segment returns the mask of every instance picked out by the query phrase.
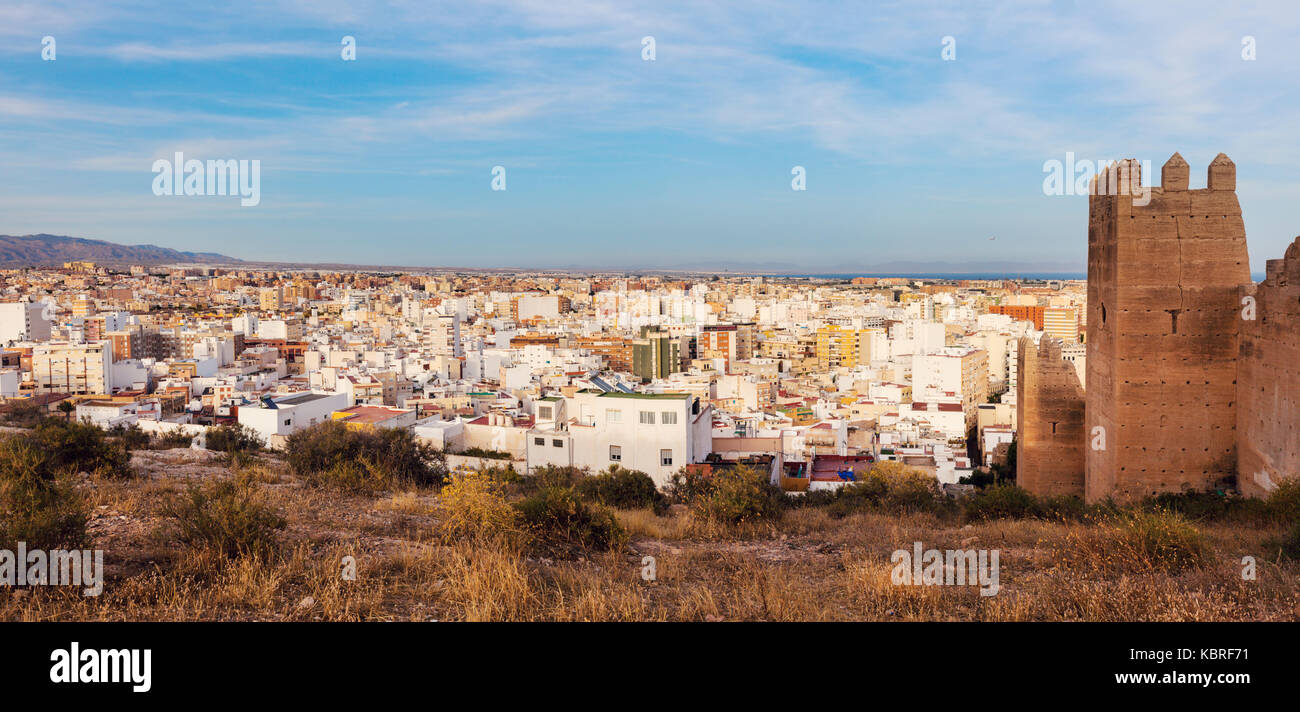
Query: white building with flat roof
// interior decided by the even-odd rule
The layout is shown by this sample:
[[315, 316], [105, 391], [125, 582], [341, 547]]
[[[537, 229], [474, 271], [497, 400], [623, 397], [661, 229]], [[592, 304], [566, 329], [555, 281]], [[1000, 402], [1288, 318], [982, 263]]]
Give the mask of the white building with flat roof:
[[23, 341], [39, 341], [48, 340], [51, 336], [51, 328], [50, 321], [43, 317], [44, 304], [39, 302], [10, 302], [0, 304], [0, 344]]
[[565, 401], [563, 422], [541, 419], [527, 434], [527, 466], [530, 471], [541, 465], [570, 465], [598, 472], [614, 465], [646, 473], [662, 488], [683, 465], [703, 462], [712, 449], [712, 407], [698, 398], [685, 394], [660, 394], [584, 391]]
[[273, 436], [287, 436], [293, 432], [331, 419], [331, 415], [334, 411], [347, 408], [350, 404], [346, 393], [327, 393], [311, 391], [279, 396], [264, 396], [257, 405], [244, 405], [239, 407], [237, 418], [239, 423], [255, 431], [269, 445], [274, 445]]

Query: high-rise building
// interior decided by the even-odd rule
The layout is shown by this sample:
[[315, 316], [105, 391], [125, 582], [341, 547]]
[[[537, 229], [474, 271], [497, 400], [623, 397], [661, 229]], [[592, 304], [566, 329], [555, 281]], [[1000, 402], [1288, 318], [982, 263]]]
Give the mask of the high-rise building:
[[1067, 343], [1079, 341], [1079, 314], [1078, 309], [1071, 307], [1066, 308], [1048, 307], [1043, 309], [1042, 314], [1043, 325], [1042, 329], [1049, 336]]
[[633, 341], [632, 348], [633, 356], [632, 373], [644, 381], [649, 381], [659, 378], [667, 378], [670, 374], [680, 371], [682, 361], [680, 340], [670, 336], [667, 332], [646, 327], [642, 329], [641, 337]]

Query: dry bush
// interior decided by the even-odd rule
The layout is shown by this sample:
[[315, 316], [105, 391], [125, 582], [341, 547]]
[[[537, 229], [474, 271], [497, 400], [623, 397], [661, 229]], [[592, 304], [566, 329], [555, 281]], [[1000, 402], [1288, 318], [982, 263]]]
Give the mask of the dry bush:
[[313, 485], [358, 492], [386, 490], [395, 487], [430, 487], [443, 485], [447, 472], [443, 454], [421, 442], [409, 430], [394, 428], [368, 430], [352, 428], [338, 421], [327, 421], [292, 433], [286, 440], [285, 455], [290, 469]]
[[687, 520], [676, 512], [671, 512], [661, 515], [650, 509], [618, 509], [615, 514], [623, 528], [631, 538], [646, 538], [660, 540], [675, 540], [685, 538], [688, 534]]
[[475, 540], [517, 537], [520, 531], [519, 512], [505, 499], [505, 484], [487, 473], [470, 471], [453, 475], [450, 483], [442, 488], [439, 499], [439, 513], [441, 517], [441, 529], [444, 539], [449, 541], [461, 539]]
[[286, 520], [267, 504], [257, 488], [249, 484], [238, 484], [231, 480], [220, 480], [201, 486], [191, 486], [183, 496], [175, 498], [164, 507], [164, 514], [172, 519], [181, 541], [194, 546], [210, 548], [232, 558], [247, 554], [269, 554], [274, 552], [278, 544], [277, 532], [285, 528]]
[[535, 552], [550, 556], [575, 557], [595, 552], [620, 550], [627, 543], [627, 536], [613, 513], [600, 505], [589, 504], [581, 500], [572, 488], [547, 487], [513, 504], [519, 515], [519, 521], [527, 536], [528, 547]]
[[409, 515], [424, 515], [432, 513], [433, 508], [417, 491], [407, 491], [393, 494], [389, 497], [378, 500], [375, 505], [377, 510]]
[[38, 443], [21, 436], [3, 435], [0, 439], [0, 547], [12, 551], [20, 541], [35, 549], [78, 548], [86, 542], [86, 528], [89, 515], [83, 497], [75, 490], [71, 475], [61, 464], [57, 455]]
[[1203, 565], [1209, 553], [1202, 533], [1180, 514], [1164, 510], [1146, 511], [1139, 510], [1108, 519], [1096, 525], [1073, 530], [1060, 551], [1062, 559], [1074, 567], [1104, 572], [1136, 573], [1160, 571], [1172, 574]]

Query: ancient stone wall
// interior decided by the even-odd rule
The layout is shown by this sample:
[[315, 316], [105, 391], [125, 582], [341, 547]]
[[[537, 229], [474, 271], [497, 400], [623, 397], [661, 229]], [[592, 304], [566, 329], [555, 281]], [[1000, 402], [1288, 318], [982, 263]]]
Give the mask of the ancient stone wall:
[[1242, 324], [1238, 378], [1237, 426], [1238, 438], [1237, 456], [1238, 488], [1248, 496], [1265, 496], [1284, 479], [1300, 476], [1300, 238], [1287, 248], [1284, 259], [1267, 260], [1266, 281], [1243, 287], [1239, 295]]
[[1037, 495], [1084, 495], [1085, 399], [1073, 364], [1062, 358], [1059, 340], [1044, 336], [1037, 346], [1030, 338], [1020, 338], [1017, 360], [1018, 373], [1017, 390], [1017, 484]]
[[1086, 496], [1091, 502], [1109, 496], [1122, 501], [1160, 492], [1210, 488], [1236, 474], [1236, 380], [1240, 329], [1239, 288], [1250, 281], [1243, 220], [1235, 192], [1235, 165], [1222, 153], [1210, 164], [1206, 189], [1189, 190], [1187, 163], [1177, 153], [1163, 166], [1161, 186], [1141, 190], [1138, 162], [1124, 160], [1100, 174], [1090, 201], [1089, 242], [1086, 426]]

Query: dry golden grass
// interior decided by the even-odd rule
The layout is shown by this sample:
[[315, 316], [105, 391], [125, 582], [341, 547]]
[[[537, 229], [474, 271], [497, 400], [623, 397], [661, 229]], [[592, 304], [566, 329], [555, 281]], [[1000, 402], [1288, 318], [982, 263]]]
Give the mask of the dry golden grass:
[[[272, 462], [259, 463], [252, 478], [288, 523], [281, 550], [275, 556], [228, 559], [212, 551], [182, 547], [171, 535], [160, 509], [167, 498], [197, 480], [222, 475], [207, 464], [194, 468], [170, 463], [132, 482], [91, 482], [83, 485], [96, 516], [89, 527], [96, 547], [104, 549], [107, 575], [103, 595], [92, 599], [71, 588], [0, 589], [0, 620], [192, 620], [739, 621], [962, 620], [1007, 621], [1116, 620], [1193, 621], [1300, 619], [1300, 563], [1265, 560], [1266, 541], [1280, 534], [1280, 527], [1219, 523], [1194, 524], [1202, 548], [1194, 565], [1161, 568], [1118, 522], [1062, 523], [1033, 520], [999, 520], [960, 525], [925, 514], [893, 516], [863, 512], [836, 520], [821, 509], [792, 509], [778, 522], [742, 527], [705, 526], [679, 507], [662, 516], [646, 510], [616, 512], [630, 536], [629, 548], [561, 561], [532, 556], [512, 537], [445, 537], [444, 510], [435, 491], [413, 490], [375, 497], [310, 488]], [[908, 586], [892, 584], [890, 554], [917, 541], [936, 549], [999, 549], [1001, 592], [984, 598], [975, 586]], [[1242, 556], [1258, 557], [1257, 580], [1242, 581]], [[343, 578], [345, 557], [356, 560], [356, 580]], [[655, 578], [642, 579], [645, 557], [654, 557]]]

